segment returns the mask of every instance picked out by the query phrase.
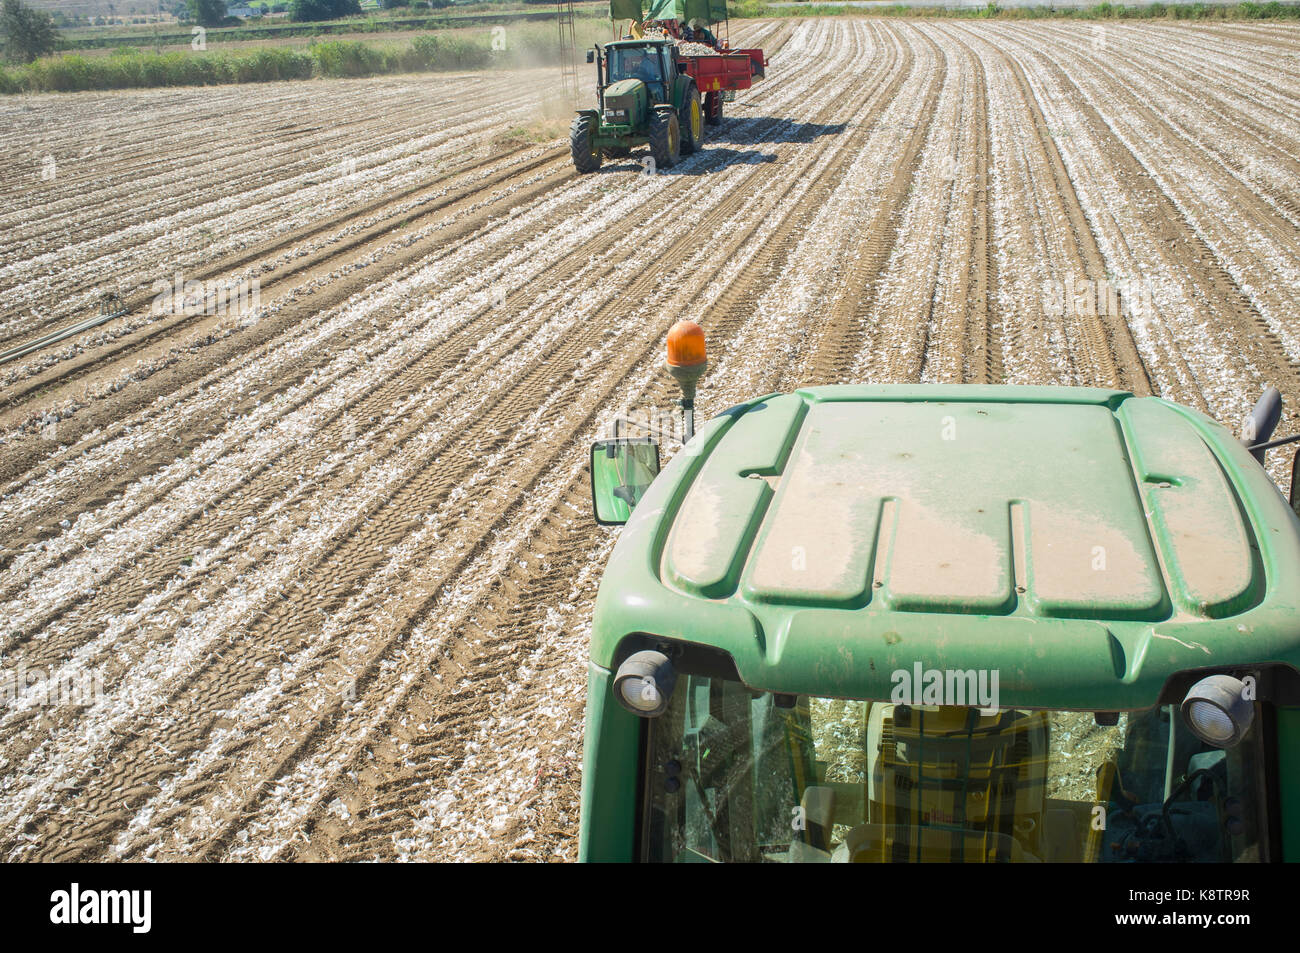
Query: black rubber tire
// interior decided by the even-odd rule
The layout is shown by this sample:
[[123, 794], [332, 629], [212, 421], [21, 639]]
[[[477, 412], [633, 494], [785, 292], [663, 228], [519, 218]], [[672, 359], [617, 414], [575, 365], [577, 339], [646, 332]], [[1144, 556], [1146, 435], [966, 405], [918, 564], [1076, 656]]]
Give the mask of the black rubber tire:
[[681, 141], [680, 128], [677, 112], [669, 108], [657, 110], [651, 116], [649, 142], [650, 150], [657, 168], [667, 169], [672, 167], [679, 161]]
[[602, 149], [605, 158], [613, 160], [625, 158], [630, 155], [631, 151], [630, 147], [606, 147]]
[[679, 124], [681, 135], [681, 144], [680, 151], [683, 156], [689, 156], [702, 146], [704, 135], [704, 126], [703, 111], [698, 90], [692, 82], [687, 87], [682, 107], [679, 113]]
[[576, 117], [571, 126], [570, 137], [571, 153], [575, 168], [580, 173], [589, 173], [597, 171], [603, 162], [600, 150], [593, 147], [591, 143], [595, 125], [595, 119], [587, 114]]
[[721, 92], [715, 91], [707, 93], [705, 100], [705, 122], [712, 126], [721, 126], [723, 119], [723, 101]]

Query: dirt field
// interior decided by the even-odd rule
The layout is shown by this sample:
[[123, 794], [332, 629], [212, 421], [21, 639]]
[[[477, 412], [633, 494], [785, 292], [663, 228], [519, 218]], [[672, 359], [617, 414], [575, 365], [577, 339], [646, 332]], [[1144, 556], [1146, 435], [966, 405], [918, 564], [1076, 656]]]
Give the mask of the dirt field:
[[[808, 383], [934, 381], [1089, 384], [1164, 395], [1235, 423], [1269, 382], [1300, 409], [1300, 31], [1282, 27], [870, 21], [748, 22], [732, 39], [771, 51], [770, 79], [741, 97], [702, 153], [657, 177], [628, 162], [579, 178], [562, 143], [506, 134], [533, 119], [553, 74], [436, 76], [210, 89], [6, 98], [0, 104], [0, 350], [94, 314], [101, 290], [121, 292], [128, 315], [0, 369], [0, 672], [22, 680], [0, 709], [0, 857], [7, 859], [561, 859], [575, 856], [587, 631], [595, 588], [616, 536], [589, 518], [586, 446], [617, 410], [668, 406], [673, 391], [658, 366], [666, 329], [681, 316], [699, 318], [708, 332], [712, 366], [701, 397], [705, 416], [747, 397]], [[258, 283], [259, 307], [245, 315], [154, 312], [178, 272], [185, 281]], [[80, 707], [50, 689], [81, 679], [103, 687]]]

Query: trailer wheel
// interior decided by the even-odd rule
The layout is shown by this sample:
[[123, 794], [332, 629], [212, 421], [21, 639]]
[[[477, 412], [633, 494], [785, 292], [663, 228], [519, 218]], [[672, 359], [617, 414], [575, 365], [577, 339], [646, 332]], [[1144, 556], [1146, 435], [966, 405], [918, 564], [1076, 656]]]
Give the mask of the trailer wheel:
[[705, 118], [708, 125], [714, 126], [718, 126], [722, 124], [723, 116], [723, 101], [721, 92], [715, 91], [707, 93], [705, 101]]
[[691, 155], [702, 145], [704, 134], [704, 121], [699, 92], [692, 83], [687, 88], [682, 107], [679, 113], [679, 124], [681, 132], [681, 155]]
[[595, 119], [587, 114], [576, 117], [571, 126], [570, 137], [571, 153], [575, 168], [580, 173], [589, 173], [598, 170], [602, 163], [601, 151], [592, 144]]
[[675, 165], [680, 158], [681, 136], [677, 112], [669, 108], [656, 110], [651, 117], [649, 143], [651, 153], [657, 167], [667, 169]]

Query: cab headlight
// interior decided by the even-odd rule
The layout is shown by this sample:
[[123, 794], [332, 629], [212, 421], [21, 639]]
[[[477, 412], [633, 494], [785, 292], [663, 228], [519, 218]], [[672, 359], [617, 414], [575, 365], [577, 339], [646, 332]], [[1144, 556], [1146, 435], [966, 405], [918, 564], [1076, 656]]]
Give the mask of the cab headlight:
[[1253, 702], [1245, 697], [1245, 684], [1240, 680], [1228, 675], [1213, 675], [1199, 681], [1190, 689], [1181, 706], [1184, 719], [1195, 736], [1204, 742], [1219, 748], [1231, 748], [1242, 740], [1253, 722], [1254, 708]]
[[624, 708], [636, 715], [645, 718], [656, 718], [667, 709], [675, 682], [675, 674], [669, 658], [659, 651], [641, 651], [632, 655], [620, 665], [615, 677], [614, 686], [615, 695]]

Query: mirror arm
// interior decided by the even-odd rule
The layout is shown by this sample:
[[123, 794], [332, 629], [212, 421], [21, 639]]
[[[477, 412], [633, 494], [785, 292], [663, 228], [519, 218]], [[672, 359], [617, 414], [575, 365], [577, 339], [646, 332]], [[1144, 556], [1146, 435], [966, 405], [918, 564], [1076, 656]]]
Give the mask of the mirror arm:
[[[623, 423], [622, 417], [616, 415], [612, 423], [611, 428], [612, 432], [611, 436], [613, 441], [619, 440], [622, 436], [621, 432]], [[613, 460], [617, 455], [617, 445], [611, 441], [606, 448], [606, 457]]]
[[1300, 434], [1290, 436], [1267, 442], [1252, 445], [1247, 448], [1250, 452], [1262, 451], [1300, 441]]

